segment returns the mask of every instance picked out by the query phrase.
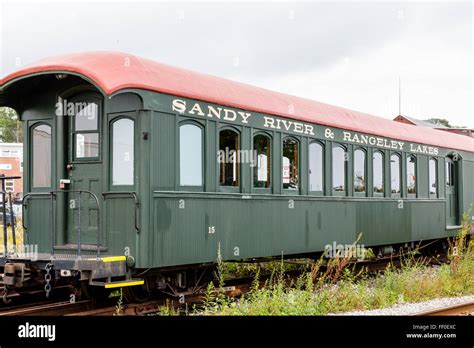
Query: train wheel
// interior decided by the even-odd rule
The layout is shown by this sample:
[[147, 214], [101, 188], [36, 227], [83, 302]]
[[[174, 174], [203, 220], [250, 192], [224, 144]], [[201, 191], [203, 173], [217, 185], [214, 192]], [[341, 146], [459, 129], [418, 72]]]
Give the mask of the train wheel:
[[136, 302], [140, 303], [145, 302], [151, 299], [152, 295], [152, 294], [144, 285], [142, 286], [134, 286], [124, 287], [123, 290], [123, 296], [127, 303], [132, 303]]
[[111, 289], [106, 289], [103, 287], [96, 286], [92, 286], [87, 283], [87, 281], [83, 281], [82, 283], [81, 281], [81, 292], [82, 296], [88, 299], [93, 300], [100, 301], [104, 301], [108, 298], [111, 293]]

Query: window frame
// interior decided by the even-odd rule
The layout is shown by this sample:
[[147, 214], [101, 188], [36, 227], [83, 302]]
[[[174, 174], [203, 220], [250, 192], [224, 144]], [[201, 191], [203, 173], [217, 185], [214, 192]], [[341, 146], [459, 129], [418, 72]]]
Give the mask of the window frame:
[[[76, 103], [94, 103], [98, 105], [97, 112], [97, 130], [76, 130], [76, 115], [70, 118], [70, 123], [73, 123], [69, 126], [70, 131], [71, 157], [71, 163], [98, 163], [102, 161], [102, 118], [103, 110], [102, 101], [99, 97], [89, 96], [80, 96], [71, 100], [71, 102]], [[77, 157], [76, 136], [78, 134], [98, 134], [98, 156], [94, 157]]]
[[[348, 183], [349, 177], [348, 179], [349, 169], [349, 158], [347, 158], [349, 155], [348, 147], [341, 143], [336, 142], [332, 144], [331, 153], [331, 191], [333, 196], [344, 196], [342, 197], [348, 196]], [[334, 150], [338, 147], [342, 149], [344, 154], [345, 154], [344, 163], [344, 184], [345, 188], [344, 191], [335, 191], [334, 188]]]
[[[371, 172], [372, 178], [372, 192], [374, 197], [385, 197], [386, 195], [386, 182], [385, 184], [386, 179], [385, 174], [386, 176], [385, 159], [385, 152], [382, 152], [384, 151], [378, 149], [374, 149], [372, 153], [372, 174]], [[381, 175], [382, 179], [382, 186], [383, 192], [376, 192], [375, 189], [375, 157], [376, 154], [380, 154], [381, 156], [382, 171]], [[391, 192], [391, 188], [390, 186], [390, 190]]]
[[[396, 198], [400, 198], [402, 197], [403, 185], [403, 176], [402, 163], [403, 157], [401, 153], [399, 152], [392, 152], [390, 153], [389, 162], [389, 183], [390, 197]], [[398, 158], [398, 162], [399, 192], [395, 194], [392, 190], [392, 168], [391, 161], [393, 156], [395, 156]]]
[[[428, 197], [431, 198], [438, 198], [439, 196], [439, 176], [438, 159], [434, 157], [429, 157], [428, 160]], [[434, 175], [436, 186], [436, 193], [431, 193], [431, 178], [430, 163], [433, 161], [435, 165], [434, 166], [435, 171]]]
[[[354, 197], [367, 197], [368, 193], [368, 162], [367, 160], [368, 156], [368, 152], [366, 148], [358, 146], [353, 149], [352, 162], [352, 168], [353, 166], [352, 175], [352, 181], [353, 185], [352, 189]], [[357, 151], [361, 151], [364, 155], [364, 175], [365, 187], [365, 191], [361, 192], [357, 192], [355, 189], [355, 169], [356, 153]]]
[[[55, 131], [53, 125], [47, 122], [43, 121], [33, 122], [29, 127], [28, 137], [29, 145], [28, 144], [30, 156], [28, 161], [30, 177], [29, 181], [29, 185], [32, 192], [42, 192], [46, 189], [52, 189], [55, 181], [55, 177], [53, 165], [55, 161], [54, 155], [55, 153], [55, 138], [54, 133]], [[35, 175], [34, 168], [34, 158], [35, 154], [33, 133], [36, 128], [44, 125], [49, 127], [51, 131], [50, 145], [51, 149], [50, 158], [50, 186], [34, 186], [34, 176]]]
[[[178, 190], [183, 191], [190, 191], [203, 192], [204, 190], [206, 179], [205, 175], [206, 155], [206, 140], [205, 125], [195, 120], [185, 119], [178, 122], [178, 127], [177, 132], [178, 136], [177, 143], [177, 149], [178, 159], [176, 164], [177, 168], [177, 182]], [[201, 132], [201, 173], [202, 185], [181, 185], [181, 168], [180, 164], [181, 158], [181, 140], [180, 136], [181, 126], [186, 125], [192, 125], [199, 128]]]
[[[237, 193], [241, 192], [242, 182], [242, 163], [237, 162], [238, 167], [237, 168], [238, 186], [231, 186], [221, 185], [221, 163], [217, 161], [217, 182], [218, 188], [220, 192]], [[238, 138], [238, 146], [237, 150], [241, 150], [242, 144], [242, 132], [239, 128], [232, 126], [227, 125], [223, 125], [217, 128], [217, 139], [216, 143], [217, 147], [216, 155], [220, 149], [220, 135], [222, 131], [230, 130], [237, 134]]]
[[[450, 186], [454, 187], [456, 184], [458, 179], [455, 175], [455, 165], [454, 160], [452, 156], [446, 156], [445, 161], [444, 159], [445, 165], [445, 172], [444, 185], [446, 186]], [[448, 185], [447, 179], [447, 175], [449, 175], [450, 180]]]
[[[137, 157], [138, 151], [137, 124], [137, 120], [129, 115], [118, 115], [109, 120], [109, 125], [108, 129], [109, 135], [109, 168], [110, 172], [109, 177], [109, 187], [113, 190], [129, 190], [136, 187], [137, 183], [136, 177], [137, 169]], [[113, 144], [114, 136], [113, 127], [115, 123], [123, 119], [127, 119], [133, 121], [133, 132], [134, 136], [133, 149], [134, 154], [133, 167], [133, 185], [123, 185], [125, 184], [115, 185], [113, 183], [113, 154], [114, 148]]]
[[[418, 167], [417, 169], [418, 160], [417, 156], [414, 154], [407, 154], [405, 162], [405, 172], [406, 190], [407, 198], [417, 198], [419, 192], [418, 185]], [[414, 166], [415, 186], [415, 193], [409, 193], [408, 190], [408, 182], [409, 184], [408, 175], [408, 163], [410, 158], [414, 158]]]
[[254, 145], [255, 143], [255, 137], [260, 136], [264, 136], [269, 139], [270, 159], [270, 183], [269, 187], [262, 188], [260, 187], [255, 187], [254, 176], [254, 171], [256, 167], [251, 168], [251, 172], [252, 192], [266, 194], [271, 194], [273, 191], [274, 181], [274, 177], [273, 162], [274, 164], [273, 155], [273, 143], [274, 141], [273, 136], [268, 133], [263, 131], [257, 130], [252, 133], [251, 142], [251, 148], [253, 152], [255, 149]]
[[[301, 140], [295, 136], [289, 135], [283, 135], [281, 139], [280, 156], [280, 181], [281, 189], [283, 194], [293, 195], [299, 195], [301, 191]], [[298, 184], [296, 189], [283, 188], [283, 158], [284, 142], [290, 139], [296, 141], [298, 151], [297, 152], [298, 156], [297, 163], [297, 170]]]
[[[308, 146], [308, 181], [307, 188], [308, 186], [308, 191], [310, 195], [323, 196], [325, 195], [326, 187], [326, 155], [325, 150], [326, 152], [326, 143], [322, 141], [318, 140], [310, 140]], [[316, 191], [311, 190], [310, 185], [311, 180], [310, 179], [311, 175], [310, 171], [311, 157], [311, 145], [314, 145], [312, 144], [316, 144], [320, 146], [321, 146], [322, 162], [321, 160], [322, 168], [321, 167], [322, 175], [322, 190]]]

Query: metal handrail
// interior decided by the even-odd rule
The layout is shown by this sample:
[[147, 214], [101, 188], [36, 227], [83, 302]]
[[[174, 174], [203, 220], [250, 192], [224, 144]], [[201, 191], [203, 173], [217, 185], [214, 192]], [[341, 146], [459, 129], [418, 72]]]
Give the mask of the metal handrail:
[[8, 253], [8, 233], [6, 217], [6, 200], [5, 198], [7, 194], [9, 195], [10, 211], [11, 223], [13, 235], [12, 238], [14, 246], [14, 253], [16, 253], [16, 239], [14, 221], [14, 216], [13, 209], [11, 192], [7, 192], [5, 182], [8, 179], [19, 179], [22, 177], [16, 176], [7, 176], [4, 174], [0, 174], [0, 178], [1, 184], [0, 189], [0, 193], [2, 196], [2, 216], [3, 224], [4, 246], [4, 252], [6, 256]]
[[140, 233], [139, 221], [138, 220], [140, 203], [137, 195], [136, 192], [132, 191], [110, 191], [106, 192], [103, 192], [102, 195], [105, 201], [108, 195], [110, 195], [116, 194], [117, 195], [130, 195], [134, 199], [135, 205], [135, 212], [134, 221], [136, 233]]
[[8, 233], [6, 217], [7, 217], [5, 196], [8, 195], [9, 199], [10, 217], [10, 221], [12, 229], [12, 238], [14, 253], [16, 253], [16, 241], [15, 226], [14, 219], [15, 221], [14, 215], [12, 197], [12, 192], [3, 190], [0, 190], [0, 194], [2, 195], [2, 217], [3, 221], [4, 239], [4, 248], [5, 256], [8, 252]]
[[96, 203], [98, 212], [97, 217], [97, 258], [100, 258], [101, 237], [101, 233], [100, 216], [101, 216], [99, 199], [94, 193], [88, 190], [55, 190], [51, 191], [38, 193], [28, 193], [23, 196], [22, 203], [22, 208], [23, 220], [22, 224], [25, 232], [27, 231], [27, 227], [25, 223], [26, 217], [23, 210], [27, 207], [26, 203], [28, 198], [32, 196], [49, 195], [51, 202], [51, 226], [52, 234], [51, 255], [54, 256], [54, 252], [56, 232], [56, 222], [55, 215], [54, 202], [58, 193], [76, 193], [78, 198], [78, 226], [77, 233], [78, 253], [78, 257], [81, 258], [81, 234], [82, 230], [81, 225], [81, 197], [82, 193], [86, 193], [93, 197]]

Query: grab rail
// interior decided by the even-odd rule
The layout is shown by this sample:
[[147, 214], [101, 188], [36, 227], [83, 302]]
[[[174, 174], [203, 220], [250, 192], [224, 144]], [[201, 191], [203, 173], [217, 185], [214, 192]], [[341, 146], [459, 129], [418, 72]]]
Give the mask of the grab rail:
[[2, 216], [3, 224], [4, 246], [4, 254], [7, 255], [8, 253], [8, 231], [7, 226], [6, 197], [8, 193], [9, 199], [11, 224], [12, 228], [12, 239], [14, 247], [14, 253], [16, 253], [16, 239], [14, 219], [13, 205], [12, 196], [11, 192], [6, 192], [6, 186], [5, 181], [9, 179], [19, 179], [22, 177], [16, 176], [6, 176], [3, 174], [0, 175], [1, 187], [0, 193], [2, 196]]
[[23, 220], [22, 224], [24, 229], [25, 234], [27, 230], [27, 225], [25, 224], [26, 216], [23, 211], [28, 207], [26, 203], [29, 197], [36, 196], [43, 196], [47, 195], [50, 196], [51, 206], [50, 210], [51, 226], [51, 255], [54, 256], [55, 241], [56, 235], [56, 224], [54, 202], [58, 193], [76, 193], [78, 200], [78, 223], [77, 234], [78, 254], [78, 258], [81, 258], [81, 246], [82, 248], [81, 239], [82, 228], [81, 221], [81, 203], [82, 193], [87, 193], [88, 195], [93, 197], [97, 206], [97, 258], [100, 258], [101, 236], [100, 216], [101, 216], [99, 200], [97, 196], [92, 192], [88, 190], [55, 190], [53, 191], [37, 193], [36, 192], [24, 194], [22, 201], [22, 208]]

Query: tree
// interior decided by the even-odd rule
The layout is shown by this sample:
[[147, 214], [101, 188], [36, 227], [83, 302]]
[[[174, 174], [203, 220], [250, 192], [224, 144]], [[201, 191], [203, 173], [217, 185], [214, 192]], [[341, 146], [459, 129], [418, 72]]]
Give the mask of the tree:
[[449, 122], [447, 119], [439, 118], [430, 118], [426, 120], [426, 121], [430, 122], [436, 125], [442, 125], [446, 127], [451, 128], [453, 127]]
[[0, 107], [0, 141], [8, 143], [18, 143], [23, 142], [23, 137], [21, 124], [16, 113], [13, 109], [5, 107]]

